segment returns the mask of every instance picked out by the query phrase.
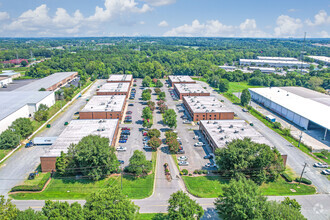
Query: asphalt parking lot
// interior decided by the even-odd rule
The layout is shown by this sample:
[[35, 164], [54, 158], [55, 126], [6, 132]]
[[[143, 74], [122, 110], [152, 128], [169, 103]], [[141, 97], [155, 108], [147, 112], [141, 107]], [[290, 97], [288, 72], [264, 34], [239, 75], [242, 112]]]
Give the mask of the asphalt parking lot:
[[119, 160], [124, 160], [123, 168], [129, 165], [129, 160], [135, 150], [143, 151], [146, 155], [147, 160], [151, 160], [152, 156], [151, 151], [145, 151], [143, 148], [143, 143], [142, 138], [143, 140], [142, 129], [143, 129], [142, 124], [142, 119], [141, 117], [143, 108], [145, 107], [142, 100], [140, 100], [142, 93], [142, 79], [137, 79], [137, 82], [133, 82], [138, 86], [132, 88], [136, 88], [136, 95], [134, 100], [128, 100], [128, 104], [134, 104], [134, 106], [127, 106], [126, 111], [132, 111], [132, 114], [129, 115], [132, 116], [132, 123], [126, 124], [120, 124], [120, 128], [126, 127], [131, 129], [130, 134], [126, 143], [117, 143], [116, 147], [120, 146], [128, 148], [127, 150], [122, 152], [117, 152], [117, 156]]

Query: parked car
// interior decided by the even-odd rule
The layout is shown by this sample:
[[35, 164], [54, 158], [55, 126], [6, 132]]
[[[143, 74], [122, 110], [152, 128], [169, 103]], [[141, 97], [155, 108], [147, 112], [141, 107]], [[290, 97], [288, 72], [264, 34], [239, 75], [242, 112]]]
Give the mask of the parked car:
[[177, 153], [178, 154], [185, 154], [185, 152], [186, 151], [182, 150], [179, 149]]
[[191, 121], [186, 120], [182, 122], [184, 123], [182, 124], [191, 124]]
[[144, 136], [143, 141], [148, 141], [149, 139], [149, 137], [145, 137]]
[[128, 141], [126, 140], [121, 139], [120, 141], [119, 139], [119, 143], [126, 143]]
[[194, 144], [194, 146], [199, 147], [203, 146], [205, 144], [202, 142], [198, 142]]
[[186, 156], [181, 156], [177, 158], [179, 161], [184, 161], [188, 160], [188, 157]]
[[197, 134], [196, 137], [195, 135], [193, 139], [198, 140], [199, 138], [199, 136]]
[[127, 115], [129, 116], [125, 116], [125, 118], [130, 119], [133, 117], [131, 116]]
[[145, 131], [143, 131], [143, 136], [147, 136], [148, 133]]
[[64, 124], [65, 126], [69, 124], [70, 123], [66, 122]]
[[132, 114], [132, 111], [127, 111], [126, 114]]
[[128, 149], [125, 147], [120, 146], [115, 149], [118, 151], [126, 151]]
[[123, 127], [122, 130], [126, 130], [130, 131], [131, 129], [127, 127]]
[[125, 119], [124, 122], [128, 122], [126, 123], [131, 122], [132, 122], [132, 119]]
[[328, 168], [328, 164], [327, 163], [323, 163], [320, 162], [316, 163], [312, 166], [319, 168]]
[[323, 170], [321, 173], [325, 175], [330, 175], [330, 169], [325, 169], [327, 170]]
[[117, 161], [121, 164], [124, 164], [124, 161], [123, 160], [119, 160]]
[[213, 155], [211, 154], [204, 156], [204, 159], [213, 159]]
[[132, 100], [135, 98], [131, 96], [130, 97], [129, 99]]
[[135, 106], [133, 105], [135, 104], [132, 103], [128, 104], [128, 106]]
[[130, 135], [130, 131], [122, 131], [121, 134], [124, 135]]
[[248, 112], [248, 110], [244, 108], [241, 110], [244, 112]]
[[204, 166], [208, 168], [213, 168], [217, 167], [216, 164], [212, 163], [208, 163]]
[[189, 164], [189, 162], [185, 161], [179, 161], [178, 164], [180, 166], [188, 166]]
[[142, 148], [147, 149], [151, 149], [153, 148], [147, 145], [143, 145], [145, 146]]

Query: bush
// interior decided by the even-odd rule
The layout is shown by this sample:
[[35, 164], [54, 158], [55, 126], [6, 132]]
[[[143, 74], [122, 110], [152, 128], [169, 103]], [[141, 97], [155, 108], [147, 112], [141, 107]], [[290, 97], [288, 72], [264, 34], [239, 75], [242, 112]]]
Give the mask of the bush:
[[51, 176], [51, 173], [47, 173], [40, 181], [37, 185], [20, 185], [16, 186], [11, 189], [11, 192], [22, 191], [41, 191]]
[[[308, 184], [306, 185], [311, 185], [312, 183], [313, 182], [305, 178], [302, 178], [301, 181], [301, 183]], [[300, 178], [297, 177], [295, 181], [298, 182], [300, 182]]]
[[198, 174], [198, 170], [194, 170], [193, 174], [194, 172], [194, 174]]
[[191, 172], [190, 174], [189, 172], [189, 176], [192, 176]]
[[206, 170], [202, 170], [203, 175], [204, 174], [207, 174], [209, 172]]
[[284, 173], [283, 172], [282, 177], [288, 182], [292, 182], [293, 180], [292, 179], [288, 174]]
[[180, 171], [184, 174], [182, 175], [187, 175], [188, 174], [188, 170], [187, 169], [184, 169]]

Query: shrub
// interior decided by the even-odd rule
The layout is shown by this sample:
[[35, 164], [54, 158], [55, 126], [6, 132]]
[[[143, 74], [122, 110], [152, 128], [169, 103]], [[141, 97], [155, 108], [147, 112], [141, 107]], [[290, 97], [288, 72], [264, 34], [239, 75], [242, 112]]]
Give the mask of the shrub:
[[198, 170], [194, 170], [193, 174], [194, 172], [194, 174], [198, 174]]
[[184, 174], [182, 175], [187, 175], [188, 174], [188, 170], [187, 169], [184, 169], [180, 171]]
[[11, 192], [22, 191], [41, 191], [51, 176], [51, 173], [47, 173], [40, 181], [37, 185], [20, 185], [16, 186], [11, 189]]
[[202, 170], [200, 170], [199, 169], [198, 174], [202, 174]]
[[[311, 185], [312, 183], [313, 182], [305, 178], [302, 178], [301, 181], [301, 183], [306, 183], [304, 184]], [[296, 180], [296, 182], [300, 182], [300, 178], [296, 178], [295, 182]]]
[[292, 179], [288, 174], [284, 173], [283, 172], [282, 177], [288, 182], [292, 182]]
[[206, 170], [202, 170], [203, 174], [207, 174], [209, 172]]
[[189, 175], [190, 176], [192, 176], [191, 172]]

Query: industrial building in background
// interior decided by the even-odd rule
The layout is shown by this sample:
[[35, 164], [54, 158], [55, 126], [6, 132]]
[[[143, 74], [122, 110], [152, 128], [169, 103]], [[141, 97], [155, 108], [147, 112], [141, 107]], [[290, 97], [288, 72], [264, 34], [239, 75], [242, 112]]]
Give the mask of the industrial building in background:
[[109, 96], [103, 95], [101, 96], [93, 96], [85, 106], [79, 113], [80, 120], [81, 119], [117, 119], [121, 120], [124, 114], [124, 110], [126, 105], [126, 96], [124, 95], [115, 95]]
[[97, 95], [124, 95], [127, 97], [129, 96], [130, 90], [130, 83], [126, 83], [127, 82], [123, 83], [106, 83], [102, 85], [98, 90], [97, 88]]
[[330, 65], [330, 58], [325, 56], [307, 56], [310, 58], [314, 59], [314, 60], [323, 62], [325, 65]]
[[173, 88], [174, 84], [180, 84], [178, 83], [185, 84], [191, 83], [195, 83], [197, 82], [190, 77], [191, 76], [183, 75], [171, 75], [168, 77], [169, 81], [170, 84]]
[[256, 66], [260, 66], [262, 67], [266, 65], [266, 66], [275, 67], [290, 67], [309, 68], [310, 65], [309, 64], [299, 60], [295, 58], [285, 57], [266, 57], [258, 56], [257, 59], [240, 59], [240, 65]]
[[203, 88], [202, 85], [195, 83], [182, 84], [180, 83], [175, 83], [174, 86], [174, 90], [181, 100], [183, 97], [184, 96], [210, 96], [210, 92]]
[[59, 136], [56, 140], [55, 143], [46, 150], [45, 154], [40, 157], [41, 165], [42, 172], [50, 172], [56, 170], [56, 158], [60, 156], [62, 151], [67, 154], [68, 149], [71, 144], [76, 144], [84, 137], [91, 135], [98, 135], [109, 139], [109, 149], [116, 142], [119, 126], [119, 119], [88, 120], [81, 120], [72, 120]]
[[133, 77], [132, 75], [118, 74], [113, 74], [111, 75], [110, 75], [107, 81], [109, 83], [123, 83], [125, 82], [130, 84], [130, 86], [132, 85], [133, 81]]
[[183, 99], [183, 103], [188, 111], [193, 120], [193, 121], [208, 120], [225, 120], [234, 119], [234, 112], [226, 107], [217, 98], [213, 96], [184, 96]]
[[256, 102], [262, 105], [304, 129], [309, 130], [320, 130], [323, 134], [323, 140], [329, 139], [330, 135], [327, 133], [330, 128], [330, 96], [325, 95], [302, 87], [272, 87], [270, 88], [250, 88], [251, 98]]
[[50, 91], [45, 91], [41, 92], [37, 91], [13, 91], [9, 92], [0, 92], [0, 133], [7, 129], [12, 123], [14, 121], [19, 118], [28, 118], [33, 116], [38, 109], [41, 104], [43, 104], [49, 107], [55, 104], [55, 97], [54, 92]]
[[18, 78], [21, 76], [21, 73], [13, 71], [14, 70], [3, 70], [1, 74], [0, 72], [0, 77], [8, 77], [13, 79]]
[[15, 91], [40, 91], [40, 89], [44, 89], [47, 91], [53, 91], [61, 87], [67, 83], [71, 81], [78, 76], [78, 72], [58, 72], [60, 73], [55, 73], [43, 78], [36, 81], [30, 83], [24, 86], [15, 89]]

